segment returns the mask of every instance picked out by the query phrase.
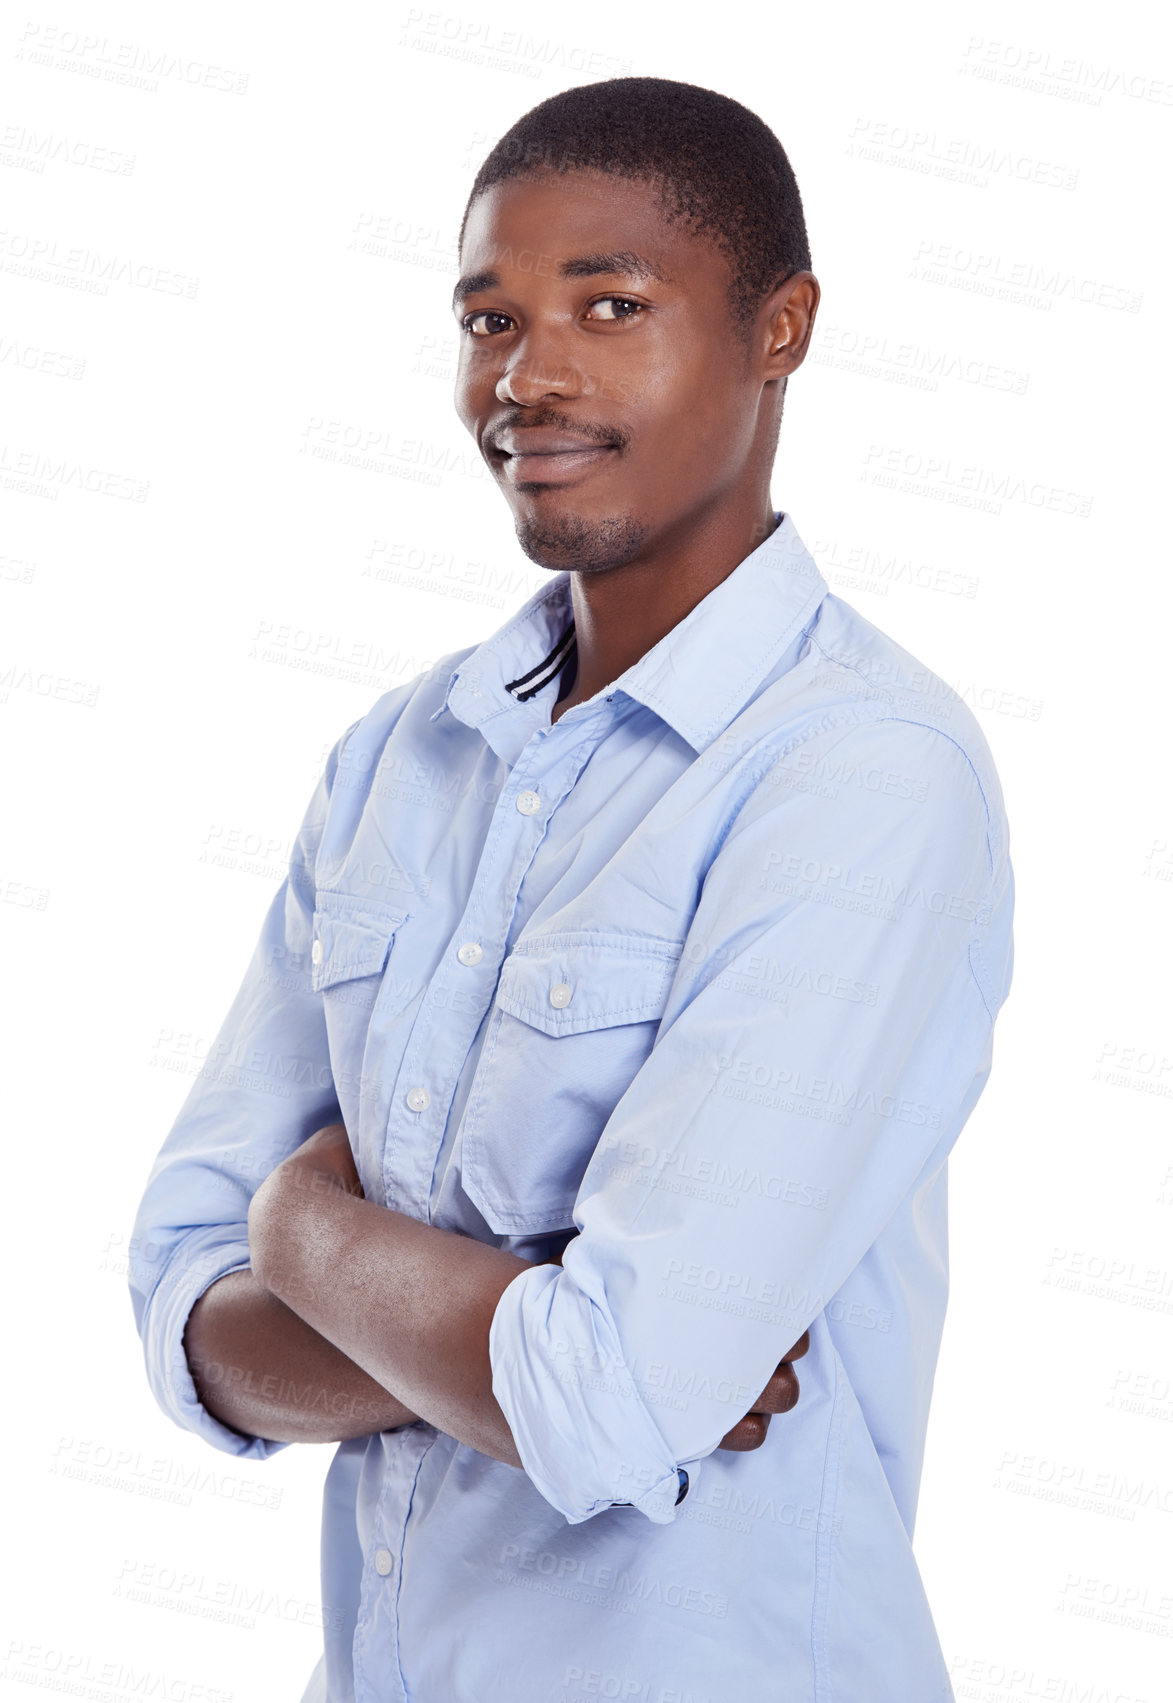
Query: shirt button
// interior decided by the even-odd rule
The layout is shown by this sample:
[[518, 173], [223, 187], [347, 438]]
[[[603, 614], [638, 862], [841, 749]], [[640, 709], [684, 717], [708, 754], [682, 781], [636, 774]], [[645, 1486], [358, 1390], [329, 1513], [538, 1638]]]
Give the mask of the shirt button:
[[484, 954], [481, 946], [474, 942], [467, 942], [458, 949], [457, 956], [460, 962], [466, 966], [472, 966], [478, 963]]
[[311, 963], [316, 966], [321, 964], [323, 957], [323, 948], [321, 940], [318, 937], [313, 940], [311, 951]]
[[572, 997], [572, 987], [563, 981], [551, 987], [549, 997], [551, 1005], [560, 1009], [568, 1005]]
[[430, 1105], [430, 1094], [424, 1087], [414, 1087], [406, 1094], [406, 1105], [414, 1112], [422, 1112]]
[[539, 794], [531, 790], [527, 790], [520, 793], [516, 800], [516, 807], [519, 812], [525, 815], [533, 815], [541, 808], [541, 800]]
[[394, 1564], [391, 1552], [385, 1548], [380, 1548], [375, 1551], [374, 1560], [375, 1568], [378, 1574], [385, 1577], [391, 1573]]

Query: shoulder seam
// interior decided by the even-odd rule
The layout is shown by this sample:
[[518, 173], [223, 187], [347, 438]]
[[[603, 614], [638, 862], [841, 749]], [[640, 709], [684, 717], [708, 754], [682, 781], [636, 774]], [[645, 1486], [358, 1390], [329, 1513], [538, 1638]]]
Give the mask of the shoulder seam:
[[[881, 706], [868, 714], [869, 706], [854, 706], [859, 713], [853, 718], [845, 717], [842, 725], [868, 726], [884, 722], [900, 722], [923, 728], [944, 740], [960, 753], [973, 777], [982, 804], [985, 817], [985, 845], [988, 867], [986, 893], [992, 893], [996, 869], [993, 850], [992, 815], [987, 794], [971, 757], [960, 742], [933, 722], [912, 716], [885, 712]], [[967, 956], [972, 978], [991, 1024], [996, 1021], [996, 1011], [992, 1006], [986, 983], [989, 979], [982, 951], [981, 921], [982, 911], [980, 905], [971, 927]], [[788, 745], [790, 751], [830, 730], [824, 725]], [[765, 774], [764, 769], [754, 780], [755, 787]], [[828, 655], [820, 645], [821, 654]], [[836, 664], [847, 668], [851, 664]]]
[[[869, 717], [861, 716], [861, 724], [865, 721], [899, 721], [926, 728], [952, 744], [959, 752], [970, 769], [982, 800], [986, 818], [986, 839], [991, 877], [994, 872], [991, 829], [993, 818], [987, 793], [972, 757], [961, 742], [936, 723], [928, 719], [896, 712], [885, 713], [882, 706], [878, 706], [874, 714]], [[812, 632], [811, 641], [828, 662], [856, 673], [863, 680], [867, 680], [866, 674], [855, 664], [834, 656], [824, 647]]]

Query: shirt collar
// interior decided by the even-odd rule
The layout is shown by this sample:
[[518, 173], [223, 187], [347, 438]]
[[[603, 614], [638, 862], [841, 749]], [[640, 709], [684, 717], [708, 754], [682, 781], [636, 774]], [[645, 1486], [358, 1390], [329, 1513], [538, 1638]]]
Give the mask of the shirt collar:
[[[655, 712], [700, 754], [728, 727], [762, 681], [812, 619], [829, 587], [787, 514], [775, 510], [776, 529], [641, 658], [596, 696], [610, 699], [621, 692]], [[471, 651], [451, 673], [443, 700], [431, 720], [448, 711], [487, 734], [505, 732], [499, 718], [527, 739], [535, 725], [545, 725], [557, 692], [549, 691], [549, 706], [541, 695], [567, 662], [575, 644], [570, 572], [563, 572], [528, 600], [506, 625]], [[597, 711], [597, 698], [566, 711], [557, 726]]]

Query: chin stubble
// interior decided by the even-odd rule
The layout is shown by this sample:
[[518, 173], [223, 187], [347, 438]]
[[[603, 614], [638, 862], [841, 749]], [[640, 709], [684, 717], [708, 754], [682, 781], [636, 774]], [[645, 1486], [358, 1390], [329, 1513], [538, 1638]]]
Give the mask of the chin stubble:
[[537, 564], [555, 571], [569, 570], [584, 571], [601, 570], [623, 565], [638, 555], [648, 535], [648, 528], [634, 516], [623, 515], [591, 520], [572, 514], [565, 514], [543, 517], [528, 516], [518, 520], [516, 530], [518, 541], [526, 555]]

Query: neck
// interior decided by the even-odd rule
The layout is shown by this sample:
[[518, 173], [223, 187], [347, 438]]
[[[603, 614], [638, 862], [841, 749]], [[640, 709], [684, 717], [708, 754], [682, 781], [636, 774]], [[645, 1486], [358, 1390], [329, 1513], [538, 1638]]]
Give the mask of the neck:
[[560, 695], [550, 714], [552, 723], [573, 706], [591, 698], [627, 670], [671, 630], [775, 530], [774, 507], [767, 495], [760, 506], [692, 523], [687, 537], [662, 536], [648, 552], [614, 569], [572, 573], [571, 588], [577, 655], [575, 670], [564, 675]]

